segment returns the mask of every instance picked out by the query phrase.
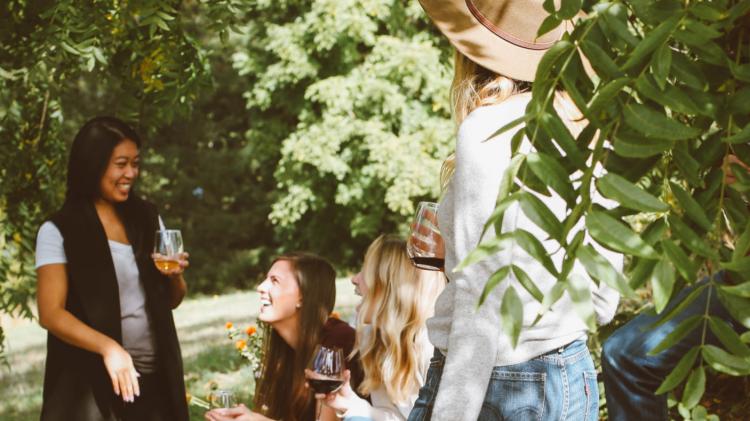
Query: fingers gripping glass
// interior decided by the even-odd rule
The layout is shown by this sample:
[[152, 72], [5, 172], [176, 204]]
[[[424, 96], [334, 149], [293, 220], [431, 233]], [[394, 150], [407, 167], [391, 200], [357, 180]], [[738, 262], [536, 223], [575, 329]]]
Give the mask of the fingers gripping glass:
[[183, 250], [183, 242], [180, 230], [158, 230], [155, 235], [154, 248], [154, 263], [161, 271], [170, 271], [179, 267], [179, 257]]
[[443, 270], [445, 254], [443, 240], [437, 225], [437, 211], [438, 207], [437, 203], [431, 202], [420, 202], [412, 226], [412, 230], [407, 243], [407, 252], [414, 265], [420, 269], [431, 270]]
[[329, 348], [318, 344], [307, 368], [306, 375], [307, 381], [310, 386], [316, 393], [327, 394], [337, 391], [342, 386], [345, 367], [342, 348]]

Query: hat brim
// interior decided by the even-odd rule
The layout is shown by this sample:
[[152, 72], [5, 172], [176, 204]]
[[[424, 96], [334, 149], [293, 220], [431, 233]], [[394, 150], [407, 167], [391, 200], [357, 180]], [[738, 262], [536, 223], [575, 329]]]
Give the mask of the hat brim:
[[[494, 33], [480, 23], [470, 11], [465, 0], [420, 0], [421, 5], [441, 32], [446, 36], [454, 47], [460, 52], [476, 63], [499, 74], [518, 80], [527, 81], [533, 81], [539, 62], [548, 49], [532, 49], [519, 46], [505, 40]], [[560, 38], [566, 30], [570, 30], [570, 22], [565, 22], [557, 28]]]

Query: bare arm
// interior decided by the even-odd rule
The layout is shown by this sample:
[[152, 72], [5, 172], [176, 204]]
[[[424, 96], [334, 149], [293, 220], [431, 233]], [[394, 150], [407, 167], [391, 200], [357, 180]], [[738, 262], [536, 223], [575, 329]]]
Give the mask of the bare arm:
[[37, 302], [39, 310], [39, 319], [41, 326], [60, 339], [69, 344], [101, 355], [111, 379], [115, 393], [122, 396], [125, 401], [132, 401], [140, 393], [136, 372], [129, 354], [113, 339], [92, 328], [84, 323], [65, 308], [68, 290], [68, 281], [65, 264], [51, 264], [42, 266], [37, 269]]

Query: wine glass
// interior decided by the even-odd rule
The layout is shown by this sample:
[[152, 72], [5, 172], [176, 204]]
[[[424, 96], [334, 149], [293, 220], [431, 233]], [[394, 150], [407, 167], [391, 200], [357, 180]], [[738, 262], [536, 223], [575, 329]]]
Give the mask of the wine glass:
[[170, 271], [179, 267], [179, 256], [183, 251], [183, 242], [180, 230], [168, 229], [157, 230], [155, 235], [153, 260], [157, 268], [163, 271]]
[[445, 256], [443, 240], [437, 225], [437, 216], [438, 204], [433, 202], [420, 202], [412, 225], [412, 230], [407, 243], [407, 253], [415, 266], [421, 269], [430, 270], [439, 270], [443, 269]]
[[235, 406], [235, 398], [233, 392], [229, 390], [219, 389], [212, 392], [209, 397], [209, 400], [211, 408], [231, 408]]
[[308, 384], [316, 393], [323, 394], [327, 394], [335, 392], [343, 385], [344, 365], [343, 351], [339, 348], [329, 348], [322, 345], [317, 345], [306, 371], [306, 379]]

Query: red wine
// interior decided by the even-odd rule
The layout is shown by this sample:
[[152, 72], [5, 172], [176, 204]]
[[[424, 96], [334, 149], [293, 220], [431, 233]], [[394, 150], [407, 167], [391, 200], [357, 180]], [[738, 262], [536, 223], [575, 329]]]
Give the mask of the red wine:
[[328, 394], [337, 390], [341, 386], [343, 382], [342, 380], [320, 379], [306, 379], [311, 388], [317, 393]]
[[444, 266], [444, 258], [428, 257], [414, 257], [412, 260], [414, 265], [419, 268], [429, 270], [441, 270]]

